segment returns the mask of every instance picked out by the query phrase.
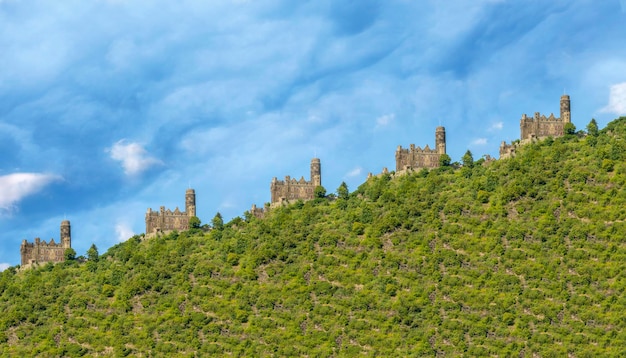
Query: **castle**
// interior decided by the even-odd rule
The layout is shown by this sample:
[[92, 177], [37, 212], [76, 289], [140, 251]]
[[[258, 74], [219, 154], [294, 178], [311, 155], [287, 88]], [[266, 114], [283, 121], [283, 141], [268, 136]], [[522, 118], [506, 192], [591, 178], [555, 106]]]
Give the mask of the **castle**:
[[[521, 145], [546, 137], [559, 137], [564, 135], [566, 124], [571, 123], [570, 100], [569, 95], [562, 95], [560, 103], [560, 118], [555, 118], [553, 114], [548, 117], [537, 113], [530, 119], [525, 113], [520, 120], [520, 140], [511, 144], [502, 143], [500, 147], [500, 158], [504, 159], [515, 155], [515, 150]], [[312, 158], [310, 166], [310, 180], [306, 181], [303, 176], [298, 180], [286, 176], [284, 181], [273, 178], [270, 185], [271, 197], [271, 204], [267, 204], [262, 208], [258, 208], [253, 204], [250, 214], [261, 219], [270, 208], [280, 206], [291, 201], [315, 199], [315, 188], [321, 185], [321, 163], [319, 158]], [[182, 231], [190, 229], [189, 222], [191, 218], [196, 216], [196, 198], [194, 189], [187, 189], [185, 196], [185, 211], [181, 212], [178, 207], [173, 211], [161, 206], [159, 211], [154, 211], [148, 207], [145, 217], [146, 228], [145, 232], [148, 236], [177, 230]], [[441, 157], [446, 154], [446, 136], [444, 127], [440, 126], [435, 129], [435, 148], [431, 150], [427, 144], [423, 149], [412, 144], [406, 150], [399, 145], [395, 155], [396, 161], [396, 174], [404, 174], [414, 169], [439, 167]], [[23, 266], [39, 263], [64, 261], [66, 249], [71, 248], [71, 231], [69, 221], [65, 220], [61, 224], [61, 242], [57, 245], [52, 238], [49, 243], [36, 238], [34, 243], [28, 243], [25, 239], [21, 246], [21, 261]], [[388, 170], [384, 167], [383, 174], [389, 174]], [[372, 176], [370, 172], [368, 179]]]
[[446, 143], [445, 128], [441, 126], [436, 128], [435, 135], [435, 148], [431, 150], [427, 144], [424, 149], [417, 147], [413, 144], [410, 145], [410, 148], [404, 149], [399, 145], [395, 155], [396, 159], [396, 172], [404, 171], [408, 169], [437, 168], [440, 164], [440, 157], [444, 154], [446, 154]]
[[34, 243], [28, 243], [27, 240], [23, 240], [20, 250], [21, 256], [21, 266], [26, 267], [34, 264], [38, 264], [50, 262], [61, 262], [65, 260], [65, 250], [71, 248], [71, 228], [70, 223], [67, 219], [61, 222], [60, 229], [60, 243], [56, 244], [53, 238], [48, 242], [36, 237]]
[[[569, 95], [562, 95], [560, 101], [560, 118], [556, 118], [553, 113], [548, 117], [542, 115], [538, 112], [531, 118], [524, 114], [520, 120], [520, 144], [525, 144], [540, 139], [548, 137], [559, 137], [564, 135], [565, 131], [565, 124], [571, 123], [570, 100]], [[515, 151], [518, 145], [513, 143], [509, 144], [503, 141], [500, 146], [499, 154], [501, 159], [508, 158], [515, 155]]]
[[146, 231], [146, 235], [169, 232], [175, 230], [180, 231], [189, 230], [189, 218], [196, 216], [196, 204], [195, 189], [187, 189], [185, 196], [185, 211], [181, 212], [177, 206], [174, 211], [167, 209], [163, 206], [160, 207], [160, 211], [153, 211], [149, 207], [145, 215]]
[[310, 166], [310, 181], [306, 181], [303, 176], [299, 181], [286, 175], [284, 182], [274, 177], [270, 185], [271, 197], [271, 204], [280, 203], [285, 201], [306, 200], [310, 200], [314, 198], [314, 192], [316, 187], [321, 185], [321, 166], [320, 159], [316, 158], [312, 158]]

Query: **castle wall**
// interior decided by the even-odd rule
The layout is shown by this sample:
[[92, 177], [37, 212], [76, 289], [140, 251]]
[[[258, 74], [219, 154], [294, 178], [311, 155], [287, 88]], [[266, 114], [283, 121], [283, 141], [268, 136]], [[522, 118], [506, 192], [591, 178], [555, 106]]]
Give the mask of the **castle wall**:
[[272, 204], [284, 201], [309, 200], [314, 199], [315, 195], [315, 189], [317, 186], [321, 186], [321, 161], [317, 158], [311, 159], [311, 181], [306, 181], [303, 177], [299, 180], [293, 179], [287, 175], [284, 181], [273, 178], [273, 179], [270, 185], [271, 199]]
[[517, 146], [513, 144], [508, 144], [504, 141], [503, 141], [500, 146], [499, 151], [499, 157], [500, 159], [504, 159], [512, 157], [515, 155], [515, 150]]
[[146, 214], [146, 233], [153, 233], [159, 231], [164, 232], [176, 230], [180, 231], [189, 230], [189, 222], [190, 216], [185, 212], [180, 212], [177, 208], [175, 211], [165, 210], [163, 206], [160, 212], [149, 210]]
[[71, 227], [69, 221], [65, 220], [61, 223], [60, 234], [60, 243], [56, 244], [53, 238], [48, 242], [37, 237], [33, 243], [29, 243], [24, 239], [20, 247], [21, 261], [21, 265], [25, 267], [34, 264], [38, 264], [50, 262], [61, 262], [65, 260], [65, 250], [71, 247]]
[[439, 162], [441, 155], [435, 151], [429, 151], [405, 149], [402, 149], [396, 152], [396, 171], [406, 170], [410, 168], [414, 169], [421, 168], [436, 168], [439, 166]]
[[520, 120], [520, 143], [516, 144], [507, 144], [503, 141], [500, 147], [500, 160], [514, 156], [517, 147], [533, 141], [539, 139], [550, 137], [562, 137], [565, 133], [565, 124], [571, 123], [570, 98], [568, 95], [562, 95], [560, 101], [560, 118], [556, 118], [552, 113], [547, 117], [536, 112], [533, 117], [528, 117], [525, 113]]
[[23, 242], [21, 249], [21, 265], [24, 266], [37, 263], [58, 262], [62, 262], [65, 258], [64, 256], [66, 248], [59, 244], [54, 243], [54, 239], [49, 243], [40, 240], [40, 238], [36, 238], [34, 243], [27, 243]]
[[410, 148], [404, 149], [399, 145], [396, 151], [396, 172], [403, 171], [409, 169], [434, 168], [439, 167], [440, 159], [443, 154], [446, 154], [446, 146], [445, 127], [437, 127], [435, 134], [435, 149], [430, 149], [428, 145], [423, 149], [412, 144], [411, 143]]
[[186, 190], [185, 203], [186, 210], [181, 212], [177, 207], [172, 211], [161, 206], [159, 211], [154, 211], [149, 208], [146, 213], [145, 219], [146, 227], [145, 234], [153, 234], [159, 232], [184, 231], [189, 229], [189, 219], [194, 216], [196, 216], [196, 210], [195, 191], [191, 189]]
[[547, 137], [559, 137], [564, 135], [564, 123], [560, 118], [556, 118], [551, 114], [549, 118], [536, 112], [534, 117], [530, 118], [525, 115], [524, 114], [520, 121], [520, 139], [544, 138]]
[[285, 181], [273, 180], [270, 187], [271, 193], [271, 202], [274, 203], [286, 200], [292, 201], [293, 200], [310, 200], [314, 198], [315, 183], [308, 181], [304, 181], [303, 177], [300, 181], [286, 177]]
[[263, 218], [265, 215], [266, 211], [270, 210], [269, 209], [269, 206], [261, 208], [259, 208], [255, 205], [253, 204], [251, 208], [250, 213], [257, 218]]

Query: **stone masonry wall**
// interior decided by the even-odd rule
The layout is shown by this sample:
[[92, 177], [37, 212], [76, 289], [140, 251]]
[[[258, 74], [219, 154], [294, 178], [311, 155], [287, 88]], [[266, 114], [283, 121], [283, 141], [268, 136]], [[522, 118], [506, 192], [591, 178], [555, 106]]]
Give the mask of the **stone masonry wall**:
[[61, 222], [60, 235], [60, 243], [56, 243], [53, 238], [48, 242], [39, 238], [35, 238], [34, 242], [30, 243], [23, 239], [20, 249], [21, 259], [21, 265], [27, 267], [34, 264], [38, 264], [50, 262], [61, 262], [65, 260], [65, 250], [71, 247], [71, 229], [70, 222], [66, 220]]

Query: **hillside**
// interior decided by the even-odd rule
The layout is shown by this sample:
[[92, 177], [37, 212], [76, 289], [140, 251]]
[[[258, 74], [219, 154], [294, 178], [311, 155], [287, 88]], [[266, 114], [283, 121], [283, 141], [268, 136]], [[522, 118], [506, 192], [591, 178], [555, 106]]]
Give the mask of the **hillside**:
[[595, 135], [573, 135], [524, 146], [514, 158], [455, 169], [447, 167], [394, 178], [388, 175], [372, 178], [348, 196], [333, 200], [319, 199], [271, 211], [264, 219], [235, 220], [206, 234], [196, 229], [144, 241], [137, 236], [108, 250], [97, 262], [70, 262], [17, 272], [12, 268], [0, 274], [0, 354], [15, 356], [50, 355], [151, 356], [158, 355], [333, 356], [484, 355], [521, 356], [617, 356], [626, 354], [626, 269], [626, 117], [621, 117]]

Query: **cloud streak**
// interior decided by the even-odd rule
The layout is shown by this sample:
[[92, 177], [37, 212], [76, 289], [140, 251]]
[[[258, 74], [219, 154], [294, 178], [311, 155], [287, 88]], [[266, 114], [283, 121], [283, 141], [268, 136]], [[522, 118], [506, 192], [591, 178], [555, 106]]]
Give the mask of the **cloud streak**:
[[134, 232], [127, 223], [119, 222], [115, 225], [115, 231], [117, 239], [118, 242], [122, 242], [125, 241], [136, 234]]
[[62, 178], [56, 175], [51, 174], [31, 173], [15, 173], [0, 177], [0, 214], [9, 214], [16, 208], [15, 205], [24, 198], [28, 196], [33, 195], [42, 190], [46, 186], [55, 181], [61, 180]]
[[134, 176], [138, 175], [152, 167], [163, 164], [163, 162], [155, 157], [149, 156], [147, 152], [139, 143], [129, 142], [123, 139], [115, 143], [108, 151], [110, 153], [110, 157], [115, 160], [121, 162], [125, 174], [129, 176]]
[[376, 123], [377, 127], [384, 127], [389, 125], [393, 122], [395, 118], [395, 114], [391, 113], [391, 114], [382, 115], [376, 119]]
[[611, 113], [617, 115], [622, 115], [626, 114], [626, 82], [613, 85], [610, 88], [609, 102], [607, 106], [602, 109], [602, 113], [603, 112]]
[[471, 145], [474, 146], [483, 146], [487, 144], [488, 142], [487, 138], [477, 138], [473, 140], [472, 139]]
[[500, 121], [492, 124], [488, 129], [490, 131], [498, 131], [503, 129], [503, 123], [504, 122]]
[[353, 169], [352, 170], [345, 174], [345, 177], [351, 178], [352, 177], [356, 177], [362, 174], [363, 170], [361, 167], [357, 167]]

